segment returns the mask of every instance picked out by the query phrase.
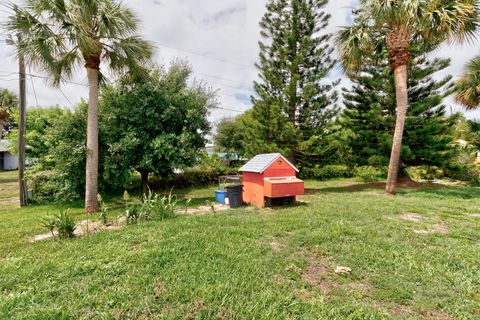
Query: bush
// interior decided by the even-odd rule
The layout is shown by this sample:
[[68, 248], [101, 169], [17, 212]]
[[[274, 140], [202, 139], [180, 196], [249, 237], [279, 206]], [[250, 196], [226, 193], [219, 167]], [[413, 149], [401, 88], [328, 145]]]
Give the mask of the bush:
[[385, 169], [378, 168], [373, 166], [362, 166], [355, 168], [355, 176], [359, 178], [364, 182], [376, 182], [381, 180], [385, 177], [386, 173]]
[[55, 201], [70, 201], [79, 198], [80, 196], [69, 183], [62, 174], [55, 171], [40, 171], [28, 172], [26, 176], [28, 188], [32, 191], [32, 198], [29, 200], [33, 203], [43, 203]]
[[198, 165], [192, 168], [188, 168], [181, 173], [176, 174], [171, 177], [154, 178], [150, 185], [157, 190], [163, 190], [171, 188], [185, 188], [199, 186], [204, 186], [213, 185], [218, 183], [218, 178], [223, 175], [227, 175], [238, 174], [238, 168], [229, 167], [225, 165], [223, 160], [216, 155], [210, 157], [206, 154], [202, 154], [201, 159]]
[[480, 186], [480, 164], [468, 165], [460, 165], [453, 166], [445, 171], [446, 177], [457, 180], [463, 181], [475, 186]]
[[315, 168], [312, 170], [314, 178], [321, 180], [326, 180], [336, 178], [343, 178], [350, 177], [351, 175], [351, 171], [348, 166], [344, 165], [325, 165], [327, 166], [319, 167]]
[[129, 202], [129, 196], [127, 192], [124, 193], [124, 197], [126, 209], [126, 216], [127, 224], [134, 224], [140, 221], [146, 221], [156, 219], [163, 220], [174, 217], [176, 209], [179, 201], [171, 193], [167, 196], [161, 196], [151, 191], [149, 191], [148, 195], [144, 195], [143, 201], [138, 201], [138, 200], [131, 204]]
[[430, 166], [425, 165], [421, 166], [411, 167], [407, 169], [408, 175], [414, 180], [433, 180], [445, 178], [445, 173], [444, 169], [442, 169], [436, 166]]
[[53, 235], [58, 234], [59, 238], [63, 239], [72, 238], [76, 235], [73, 234], [77, 227], [72, 217], [71, 216], [71, 212], [69, 208], [65, 211], [61, 210], [58, 215], [51, 217], [44, 218], [42, 225], [50, 231]]

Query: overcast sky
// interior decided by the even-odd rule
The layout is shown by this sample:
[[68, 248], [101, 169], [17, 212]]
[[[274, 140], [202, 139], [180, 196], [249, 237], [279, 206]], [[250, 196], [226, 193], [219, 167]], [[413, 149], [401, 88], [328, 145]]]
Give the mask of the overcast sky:
[[[125, 4], [133, 9], [142, 21], [141, 31], [144, 37], [152, 42], [157, 48], [157, 61], [161, 64], [168, 65], [174, 58], [185, 58], [191, 63], [196, 79], [205, 81], [218, 92], [220, 107], [238, 111], [214, 110], [210, 117], [213, 122], [225, 116], [234, 116], [251, 107], [250, 96], [252, 92], [252, 83], [257, 77], [257, 71], [254, 66], [258, 56], [259, 22], [264, 13], [266, 0], [124, 0]], [[75, 84], [64, 85], [59, 89], [50, 88], [43, 79], [27, 77], [28, 100], [27, 105], [32, 106], [44, 106], [57, 105], [72, 108], [83, 98], [87, 98], [87, 90], [85, 86]], [[476, 54], [480, 54], [477, 42], [470, 46], [458, 47], [446, 46], [438, 50], [434, 55], [452, 58], [452, 66], [439, 75], [452, 74], [457, 79], [463, 72], [465, 63]], [[18, 92], [17, 71], [17, 63], [11, 56], [11, 48], [6, 47], [4, 43], [0, 41], [0, 86]], [[328, 32], [336, 32], [339, 27], [351, 23], [351, 8], [357, 5], [357, 0], [336, 0], [330, 2], [326, 10], [333, 15]], [[86, 75], [84, 70], [79, 70], [73, 81], [86, 84]], [[480, 118], [480, 111], [467, 113], [468, 118]], [[341, 70], [337, 69], [332, 73], [331, 78], [341, 78]], [[462, 110], [448, 99], [446, 103], [456, 110]], [[2, 21], [6, 14], [2, 8], [0, 15]], [[32, 74], [43, 75], [36, 70], [31, 70]], [[342, 80], [343, 84], [347, 85], [348, 81]]]

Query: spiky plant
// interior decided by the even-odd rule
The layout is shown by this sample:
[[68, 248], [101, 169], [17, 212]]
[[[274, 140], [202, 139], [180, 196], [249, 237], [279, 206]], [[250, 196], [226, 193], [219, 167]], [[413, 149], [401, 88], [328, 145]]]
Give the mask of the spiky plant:
[[467, 70], [465, 74], [456, 84], [456, 91], [455, 100], [464, 106], [467, 110], [471, 110], [476, 109], [480, 107], [480, 56], [477, 56], [470, 61], [467, 66]]
[[53, 84], [57, 86], [64, 80], [72, 77], [77, 67], [85, 67], [89, 86], [86, 156], [86, 185], [85, 206], [87, 213], [98, 212], [98, 202], [96, 198], [98, 191], [98, 119], [99, 81], [103, 76], [100, 70], [103, 66], [114, 72], [141, 73], [145, 65], [149, 62], [153, 52], [151, 44], [137, 35], [139, 22], [134, 13], [120, 1], [114, 0], [25, 0], [21, 6], [13, 3], [9, 5], [13, 13], [5, 24], [5, 28], [10, 32], [11, 38], [20, 40], [10, 43], [15, 45], [19, 55], [25, 58], [26, 63], [43, 69], [53, 80]]
[[390, 194], [394, 194], [398, 175], [400, 154], [406, 115], [408, 107], [408, 76], [407, 67], [410, 59], [412, 43], [417, 43], [426, 48], [435, 48], [447, 40], [463, 42], [472, 38], [479, 22], [477, 0], [361, 0], [359, 9], [355, 11], [356, 19], [352, 26], [342, 28], [337, 37], [337, 42], [340, 53], [340, 58], [345, 69], [349, 70], [356, 69], [362, 65], [363, 56], [379, 53], [386, 48], [388, 50], [390, 66], [394, 75], [397, 107], [396, 114], [396, 123], [390, 160], [386, 192]]

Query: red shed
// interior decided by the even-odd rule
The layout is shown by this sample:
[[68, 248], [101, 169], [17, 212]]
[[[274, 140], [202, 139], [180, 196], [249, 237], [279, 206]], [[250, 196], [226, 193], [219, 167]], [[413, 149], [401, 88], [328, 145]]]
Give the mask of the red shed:
[[261, 154], [254, 157], [240, 169], [243, 175], [243, 200], [247, 203], [255, 204], [260, 207], [271, 204], [280, 199], [295, 202], [296, 196], [304, 194], [304, 182], [296, 177], [296, 174], [299, 170], [284, 157], [278, 153]]

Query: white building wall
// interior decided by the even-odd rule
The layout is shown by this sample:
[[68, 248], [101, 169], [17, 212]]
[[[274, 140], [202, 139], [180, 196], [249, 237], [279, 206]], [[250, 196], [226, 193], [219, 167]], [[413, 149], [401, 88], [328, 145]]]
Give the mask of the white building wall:
[[8, 152], [5, 152], [4, 159], [4, 170], [14, 170], [18, 169], [18, 157]]

